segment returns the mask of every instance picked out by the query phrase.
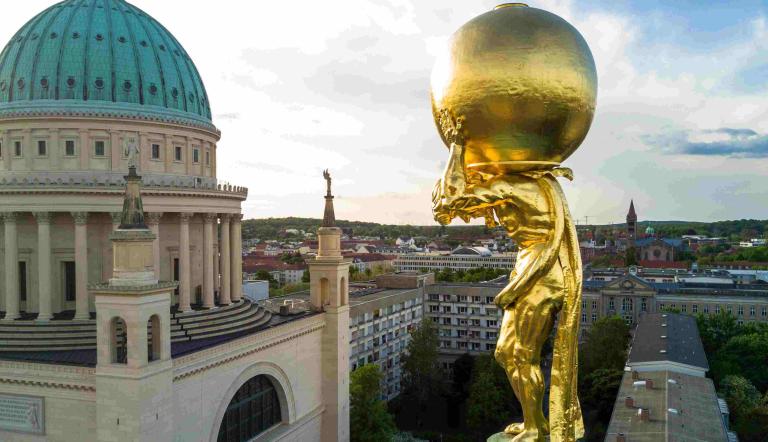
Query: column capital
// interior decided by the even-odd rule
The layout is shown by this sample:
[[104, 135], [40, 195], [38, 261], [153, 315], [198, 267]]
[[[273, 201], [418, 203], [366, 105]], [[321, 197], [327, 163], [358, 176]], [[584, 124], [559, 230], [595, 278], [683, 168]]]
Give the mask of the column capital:
[[71, 214], [76, 224], [80, 225], [87, 224], [89, 212], [71, 212]]
[[117, 224], [121, 223], [122, 217], [122, 212], [110, 212], [110, 216], [112, 220], [113, 224]]
[[18, 213], [16, 212], [3, 212], [0, 216], [4, 222], [14, 222], [16, 221], [18, 217]]
[[205, 213], [203, 216], [205, 223], [215, 223], [218, 217], [218, 214], [214, 213]]
[[38, 224], [50, 224], [52, 219], [52, 213], [48, 212], [34, 212], [33, 214]]
[[158, 224], [163, 215], [163, 212], [145, 212], [145, 217], [147, 221], [147, 223], [151, 225]]
[[194, 215], [194, 213], [188, 213], [184, 212], [179, 214], [180, 221], [183, 223], [189, 223], [189, 222]]
[[223, 222], [229, 222], [231, 219], [233, 214], [223, 213], [219, 215], [220, 220]]
[[232, 220], [236, 222], [239, 222], [243, 220], [244, 215], [241, 213], [239, 214], [233, 214], [232, 216]]

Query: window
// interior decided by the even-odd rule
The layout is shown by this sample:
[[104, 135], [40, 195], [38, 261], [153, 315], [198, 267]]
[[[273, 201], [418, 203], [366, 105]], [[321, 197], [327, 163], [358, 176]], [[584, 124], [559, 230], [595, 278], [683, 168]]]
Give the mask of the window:
[[738, 309], [737, 311], [739, 316], [743, 316], [744, 312], [744, 310], [743, 305], [738, 305]]
[[23, 153], [22, 144], [22, 142], [20, 141], [15, 141], [14, 144], [14, 156], [19, 157], [21, 157]]
[[733, 309], [731, 305], [728, 305], [727, 308], [727, 312], [728, 314], [732, 314], [733, 313]]
[[20, 301], [27, 301], [27, 263], [24, 261], [19, 261], [18, 263], [19, 291]]
[[768, 317], [768, 308], [765, 307], [767, 306], [763, 306], [761, 309], [761, 316], [765, 318], [767, 315]]
[[282, 416], [277, 391], [271, 380], [265, 375], [259, 375], [246, 382], [237, 392], [232, 399], [223, 417], [217, 438], [218, 442], [243, 441], [250, 440], [282, 421]]
[[104, 156], [105, 154], [105, 142], [102, 140], [97, 140], [99, 141], [95, 141], [94, 148], [94, 155], [97, 156]]
[[692, 312], [694, 313], [698, 313], [698, 306], [697, 304], [693, 304], [692, 307]]
[[681, 312], [683, 313], [687, 313], [687, 304], [682, 304], [681, 307]]
[[199, 163], [199, 149], [195, 148], [194, 150], [193, 148], [193, 162], [195, 163]]
[[703, 307], [703, 313], [708, 314], [709, 312], [709, 307], [706, 303]]
[[596, 300], [593, 300], [592, 303], [592, 309], [595, 310], [597, 309], [598, 304]]
[[715, 308], [715, 313], [718, 314], [720, 313], [720, 309], [721, 310], [719, 305], [716, 305]]
[[113, 364], [127, 364], [127, 327], [125, 322], [122, 318], [116, 317], [111, 320], [111, 360]]
[[641, 310], [642, 312], [646, 312], [647, 310], [647, 303], [646, 298], [641, 298]]
[[593, 312], [591, 316], [591, 319], [593, 323], [597, 320], [597, 313]]
[[152, 144], [151, 147], [151, 158], [156, 160], [161, 158], [160, 157], [160, 145], [158, 144]]
[[207, 151], [205, 153], [205, 161], [206, 165], [210, 165], [210, 153], [211, 152]]
[[750, 316], [754, 317], [755, 315], [755, 306], [753, 305], [751, 306], [750, 307]]
[[615, 308], [614, 298], [612, 297], [610, 297], [609, 300], [609, 310], [614, 310]]
[[64, 285], [65, 301], [75, 301], [76, 297], [75, 262], [71, 261], [63, 262]]
[[47, 145], [45, 140], [38, 140], [37, 144], [38, 150], [38, 156], [46, 156], [47, 154]]
[[66, 140], [65, 143], [65, 156], [75, 156], [75, 141], [73, 140]]
[[582, 312], [581, 315], [581, 322], [584, 323], [586, 322], [587, 314], [584, 312]]
[[175, 161], [182, 161], [182, 147], [180, 146], [175, 146], [174, 151], [174, 157]]

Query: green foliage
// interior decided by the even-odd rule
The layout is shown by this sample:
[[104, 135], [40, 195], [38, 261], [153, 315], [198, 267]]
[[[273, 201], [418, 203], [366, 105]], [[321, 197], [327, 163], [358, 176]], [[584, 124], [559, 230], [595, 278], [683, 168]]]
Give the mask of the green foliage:
[[637, 252], [636, 248], [632, 247], [630, 247], [626, 250], [624, 262], [625, 260], [625, 266], [637, 265], [638, 264], [637, 259]]
[[394, 420], [387, 410], [385, 401], [380, 400], [380, 387], [382, 376], [378, 366], [374, 364], [370, 364], [358, 368], [350, 374], [350, 429], [352, 441], [371, 442], [388, 441], [395, 435], [396, 431]]
[[475, 363], [475, 358], [468, 353], [465, 353], [456, 359], [453, 364], [452, 377], [454, 392], [458, 395], [461, 400], [465, 400], [469, 393], [468, 388], [470, 384]]
[[472, 374], [472, 380], [469, 390], [469, 396], [467, 400], [467, 426], [477, 435], [487, 435], [500, 431], [512, 421], [511, 417], [519, 415], [519, 406], [515, 398], [504, 369], [496, 362], [492, 355], [488, 354], [476, 357]]
[[705, 352], [710, 358], [733, 337], [740, 333], [741, 329], [737, 322], [735, 317], [723, 310], [719, 314], [706, 316], [702, 314], [697, 315], [697, 323], [701, 339], [704, 346]]
[[284, 262], [288, 264], [303, 264], [304, 260], [300, 254], [297, 254], [283, 253], [280, 258], [282, 262]]
[[479, 267], [471, 269], [454, 271], [452, 268], [444, 268], [436, 273], [436, 281], [441, 282], [478, 282], [491, 280], [509, 273], [509, 270], [489, 268], [485, 267]]
[[768, 262], [768, 247], [762, 246], [758, 247], [753, 247], [738, 249], [737, 253], [729, 254], [721, 254], [717, 256], [717, 261], [738, 261], [761, 262]]
[[582, 378], [579, 387], [579, 395], [582, 406], [585, 412], [585, 420], [587, 424], [586, 441], [603, 441], [605, 426], [598, 424], [609, 422], [624, 371], [613, 368], [598, 368]]
[[[470, 238], [483, 235], [486, 231], [485, 226], [451, 226], [447, 227], [437, 226], [385, 225], [369, 222], [336, 220], [336, 225], [341, 228], [351, 229], [356, 236], [369, 236], [392, 240], [402, 236], [408, 237], [421, 236], [428, 238], [436, 238], [445, 235], [456, 238]], [[285, 237], [284, 230], [289, 229], [302, 230], [306, 232], [315, 233], [322, 223], [320, 218], [305, 218], [289, 217], [285, 218], [251, 219], [242, 221], [242, 235], [245, 240], [252, 239], [271, 240]], [[460, 244], [460, 240], [451, 240], [450, 243]]]
[[768, 366], [765, 361], [768, 356], [768, 334], [754, 333], [734, 336], [716, 353], [711, 369], [712, 375], [716, 380], [725, 379], [730, 376], [740, 374], [748, 379], [755, 387], [761, 391], [768, 389]]
[[421, 417], [430, 401], [440, 396], [444, 391], [443, 376], [438, 364], [438, 337], [436, 325], [429, 318], [424, 318], [419, 327], [412, 332], [407, 354], [403, 359], [403, 390], [401, 394], [403, 403], [407, 408], [414, 407], [417, 414], [417, 426], [421, 426]]
[[305, 270], [304, 270], [301, 281], [304, 283], [309, 283], [311, 279], [310, 278], [310, 273], [308, 269], [307, 269]]
[[735, 421], [745, 417], [756, 407], [760, 404], [761, 396], [759, 392], [749, 380], [741, 376], [735, 375], [731, 375], [723, 379], [720, 383], [720, 391], [728, 404], [729, 410]]
[[264, 280], [269, 282], [270, 294], [272, 297], [272, 290], [279, 288], [279, 284], [269, 272], [265, 270], [258, 270], [255, 275], [256, 280]]
[[579, 352], [580, 367], [579, 372], [580, 376], [585, 377], [599, 369], [605, 369], [622, 370], [625, 364], [627, 355], [627, 348], [630, 340], [629, 327], [620, 316], [607, 316], [597, 320], [588, 331], [583, 345]]
[[270, 287], [270, 297], [274, 297], [283, 296], [302, 291], [308, 290], [311, 284], [302, 282], [303, 283], [288, 284], [281, 288], [271, 289]]

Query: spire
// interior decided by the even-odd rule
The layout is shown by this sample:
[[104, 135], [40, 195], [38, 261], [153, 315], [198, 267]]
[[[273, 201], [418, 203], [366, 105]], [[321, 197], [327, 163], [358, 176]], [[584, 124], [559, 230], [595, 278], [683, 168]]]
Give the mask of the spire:
[[631, 200], [629, 211], [627, 215], [627, 221], [636, 221], [637, 219], [637, 215], [634, 207], [633, 200]]
[[130, 166], [128, 175], [124, 177], [126, 181], [126, 189], [124, 198], [123, 207], [119, 229], [125, 230], [136, 229], [148, 229], [145, 223], [144, 217], [143, 206], [141, 195], [141, 185], [142, 179], [136, 172], [135, 166]]
[[329, 172], [327, 169], [322, 173], [327, 183], [327, 193], [325, 197], [325, 205], [324, 216], [322, 224], [322, 227], [335, 227], [335, 216], [333, 202], [334, 197], [331, 192], [331, 177]]

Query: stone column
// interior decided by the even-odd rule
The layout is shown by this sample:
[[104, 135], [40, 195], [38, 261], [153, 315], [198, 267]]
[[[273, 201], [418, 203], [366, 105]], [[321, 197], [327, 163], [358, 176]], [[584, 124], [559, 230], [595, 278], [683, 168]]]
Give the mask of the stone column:
[[219, 255], [218, 234], [218, 223], [214, 220], [213, 229], [213, 233], [217, 241], [213, 246], [213, 284], [214, 292], [220, 293], [220, 259]]
[[87, 242], [87, 232], [88, 212], [72, 212], [75, 224], [75, 236], [74, 234], [75, 250], [76, 286], [76, 311], [74, 319], [79, 320], [90, 319], [89, 304], [88, 281], [88, 265]]
[[213, 227], [217, 217], [217, 214], [205, 214], [204, 218], [203, 241], [203, 307], [207, 308], [211, 308], [215, 307], [214, 292], [214, 262], [213, 239]]
[[20, 317], [20, 303], [18, 273], [18, 247], [17, 214], [13, 212], [3, 214], [5, 226], [4, 234], [5, 238], [5, 255], [4, 259], [5, 265], [5, 296], [6, 300], [5, 309], [6, 311], [5, 320], [13, 320]]
[[186, 137], [186, 145], [185, 147], [186, 153], [183, 157], [186, 167], [186, 175], [190, 176], [195, 174], [192, 169], [193, 167], [193, 160], [192, 155], [193, 157], [192, 146], [192, 140], [190, 137]]
[[165, 173], [170, 173], [172, 169], [172, 164], [174, 160], [174, 148], [173, 137], [170, 135], [165, 135], [165, 150], [164, 165], [164, 169]]
[[230, 261], [231, 269], [231, 297], [232, 301], [239, 301], [242, 297], [242, 243], [241, 226], [242, 214], [237, 214], [232, 216], [230, 241], [231, 239], [231, 257]]
[[229, 305], [231, 302], [230, 283], [231, 274], [230, 273], [230, 261], [231, 257], [230, 252], [230, 219], [231, 215], [227, 214], [222, 214], [220, 218], [221, 220], [220, 252], [220, 256], [221, 264], [220, 263], [221, 279], [220, 304], [225, 305]]
[[36, 212], [35, 216], [38, 228], [38, 284], [39, 312], [37, 318], [38, 321], [49, 321], [52, 317], [52, 287], [51, 280], [52, 274], [51, 263], [52, 259], [51, 236], [51, 213], [47, 212]]
[[160, 237], [159, 226], [163, 213], [160, 212], [145, 213], [147, 225], [155, 236], [153, 243], [153, 261], [155, 272], [155, 278], [160, 279]]
[[179, 311], [186, 312], [192, 310], [190, 302], [191, 296], [190, 248], [189, 227], [189, 222], [193, 215], [192, 213], [180, 213], [179, 216], [180, 223], [179, 228], [180, 235], [179, 240], [179, 279]]

